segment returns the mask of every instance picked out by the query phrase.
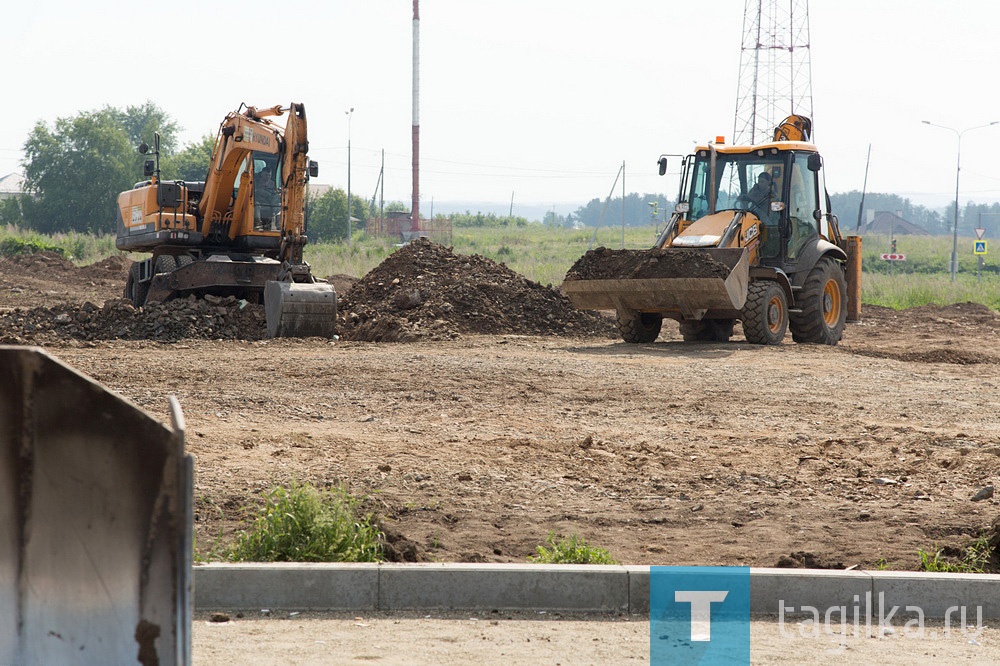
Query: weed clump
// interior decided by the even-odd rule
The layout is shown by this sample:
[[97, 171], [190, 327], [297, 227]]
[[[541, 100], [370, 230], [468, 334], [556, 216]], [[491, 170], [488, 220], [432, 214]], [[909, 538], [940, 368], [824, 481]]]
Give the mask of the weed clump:
[[548, 547], [541, 545], [537, 546], [536, 551], [537, 555], [530, 557], [529, 560], [534, 563], [557, 564], [619, 564], [605, 549], [589, 545], [575, 534], [568, 538], [557, 539], [554, 534], [550, 534], [546, 542]]
[[264, 508], [251, 529], [240, 534], [228, 555], [230, 560], [244, 562], [376, 562], [382, 560], [381, 533], [371, 515], [362, 515], [357, 501], [341, 488], [323, 491], [309, 485], [293, 484], [290, 488], [276, 487], [267, 494]]

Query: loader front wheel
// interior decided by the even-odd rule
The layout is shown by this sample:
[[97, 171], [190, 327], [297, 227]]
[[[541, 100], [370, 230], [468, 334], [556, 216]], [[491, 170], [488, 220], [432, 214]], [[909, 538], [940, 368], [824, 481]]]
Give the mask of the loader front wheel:
[[790, 326], [794, 340], [798, 342], [835, 345], [840, 341], [846, 324], [847, 308], [847, 288], [844, 270], [836, 261], [829, 257], [822, 257], [809, 273], [797, 297], [800, 306], [799, 311], [791, 315]]
[[787, 300], [784, 290], [776, 282], [765, 280], [753, 282], [749, 285], [747, 299], [742, 311], [742, 318], [744, 333], [747, 341], [753, 344], [774, 345], [780, 344], [785, 335], [789, 321]]
[[617, 315], [617, 326], [624, 342], [637, 344], [654, 342], [659, 335], [662, 325], [662, 316], [654, 313], [632, 313], [624, 314], [619, 311]]

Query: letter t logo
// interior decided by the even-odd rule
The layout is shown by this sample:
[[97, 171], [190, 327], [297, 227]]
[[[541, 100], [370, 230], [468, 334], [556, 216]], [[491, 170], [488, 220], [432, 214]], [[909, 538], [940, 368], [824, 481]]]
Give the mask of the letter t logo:
[[698, 591], [676, 590], [674, 596], [674, 602], [691, 603], [690, 640], [694, 642], [707, 642], [711, 640], [711, 602], [723, 602], [728, 595], [728, 591]]

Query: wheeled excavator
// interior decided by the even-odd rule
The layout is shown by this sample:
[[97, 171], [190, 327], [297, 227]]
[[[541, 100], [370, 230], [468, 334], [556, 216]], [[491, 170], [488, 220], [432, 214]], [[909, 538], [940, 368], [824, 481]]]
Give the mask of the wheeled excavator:
[[[664, 317], [678, 320], [684, 341], [729, 341], [736, 321], [740, 319], [747, 342], [768, 345], [779, 344], [790, 328], [793, 341], [834, 345], [840, 341], [848, 319], [860, 319], [861, 238], [842, 237], [825, 188], [822, 156], [810, 141], [811, 120], [794, 114], [777, 126], [771, 142], [758, 145], [730, 146], [720, 137], [683, 158], [678, 203], [651, 251], [592, 249], [569, 270], [562, 288], [576, 308], [591, 310], [616, 310], [618, 330], [626, 343], [649, 343], [658, 337]], [[659, 158], [659, 175], [666, 174], [667, 157]]]
[[[316, 336], [333, 337], [336, 314], [336, 294], [332, 285], [316, 279], [302, 255], [307, 239], [305, 232], [305, 209], [309, 178], [318, 176], [318, 164], [309, 160], [305, 106], [300, 102], [263, 108], [243, 105], [228, 114], [220, 125], [205, 181], [167, 181], [160, 178], [158, 135], [154, 143], [152, 158], [145, 161], [144, 176], [149, 179], [118, 195], [116, 248], [123, 251], [152, 253], [150, 257], [132, 264], [123, 295], [136, 306], [191, 295], [235, 296], [265, 306], [268, 335], [296, 337]], [[143, 143], [138, 150], [148, 155], [150, 147]], [[288, 114], [283, 125], [274, 120]]]

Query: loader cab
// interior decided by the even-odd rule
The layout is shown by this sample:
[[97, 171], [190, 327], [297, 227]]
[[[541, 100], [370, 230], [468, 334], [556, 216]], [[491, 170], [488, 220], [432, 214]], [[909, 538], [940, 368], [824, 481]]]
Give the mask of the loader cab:
[[808, 144], [798, 144], [795, 149], [773, 144], [751, 147], [717, 147], [701, 148], [686, 160], [689, 167], [689, 176], [683, 179], [679, 200], [688, 204], [681, 225], [682, 229], [706, 215], [726, 211], [748, 211], [761, 220], [759, 255], [761, 265], [778, 267], [793, 273], [799, 252], [820, 234], [829, 238], [829, 214], [822, 177], [822, 159]]

